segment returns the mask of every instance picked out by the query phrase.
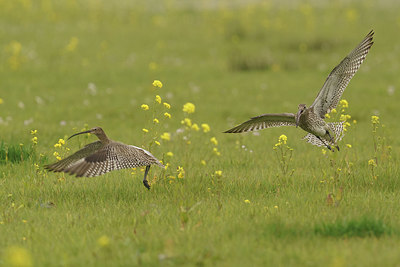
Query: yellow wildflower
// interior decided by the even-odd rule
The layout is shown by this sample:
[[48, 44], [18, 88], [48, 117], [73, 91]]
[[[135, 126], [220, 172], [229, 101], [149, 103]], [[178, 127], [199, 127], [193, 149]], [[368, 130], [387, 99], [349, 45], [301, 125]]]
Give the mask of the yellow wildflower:
[[353, 120], [353, 124], [356, 124], [358, 122], [355, 120]]
[[181, 179], [184, 178], [184, 172], [180, 172], [177, 177]]
[[216, 147], [214, 148], [213, 149], [213, 153], [217, 155], [218, 156], [220, 156], [220, 153]]
[[195, 105], [192, 103], [189, 102], [187, 103], [183, 106], [183, 112], [187, 113], [188, 114], [194, 113], [195, 111]]
[[65, 144], [65, 140], [63, 139], [59, 139], [58, 143], [61, 145], [64, 145]]
[[326, 155], [327, 151], [324, 149], [322, 149], [322, 154], [325, 155]]
[[23, 219], [22, 221], [23, 223], [27, 223], [27, 220]]
[[33, 135], [37, 134], [37, 130], [31, 130], [31, 135]]
[[167, 151], [166, 156], [171, 157], [173, 157], [174, 153], [173, 155], [173, 152], [168, 152]]
[[329, 114], [327, 114], [329, 113], [325, 114], [325, 118], [329, 118], [327, 119], [331, 118]]
[[169, 141], [170, 141], [171, 137], [170, 133], [166, 132], [165, 132], [160, 136], [162, 140]]
[[160, 121], [156, 118], [154, 118], [153, 121], [153, 123], [158, 124], [159, 122]]
[[62, 158], [60, 156], [57, 156], [56, 158], [59, 162]]
[[252, 202], [250, 200], [246, 199], [243, 201], [247, 204], [250, 204]]
[[55, 157], [59, 156], [59, 154], [56, 150], [53, 154]]
[[195, 122], [192, 126], [192, 129], [195, 131], [199, 131], [199, 127]]
[[351, 144], [347, 144], [345, 145], [349, 148], [352, 148], [352, 145]]
[[35, 136], [31, 139], [33, 144], [37, 144], [37, 142], [38, 138]]
[[335, 114], [337, 113], [337, 111], [334, 107], [330, 112], [330, 113]]
[[377, 165], [374, 159], [370, 159], [368, 162], [368, 164], [369, 166], [376, 167]]
[[171, 114], [167, 112], [165, 112], [164, 115], [166, 118], [171, 119]]
[[149, 106], [146, 104], [142, 104], [141, 107], [141, 109], [146, 111], [149, 110]]
[[165, 102], [163, 104], [165, 108], [170, 109], [171, 108], [170, 104], [169, 104]]
[[192, 124], [191, 120], [189, 118], [185, 118], [185, 119], [181, 121], [181, 124], [185, 125], [189, 127], [193, 126], [192, 125]]
[[214, 137], [213, 136], [210, 140], [210, 142], [214, 144], [214, 145], [218, 145], [218, 142], [216, 138]]
[[344, 99], [340, 101], [340, 105], [344, 108], [348, 108], [348, 104], [347, 100]]
[[159, 146], [161, 145], [159, 141], [155, 141], [155, 144]]
[[110, 242], [110, 239], [105, 235], [101, 236], [100, 238], [98, 238], [97, 242], [100, 247], [105, 247], [109, 246]]
[[206, 165], [206, 161], [205, 160], [201, 160], [201, 164], [205, 166]]
[[154, 80], [152, 84], [155, 88], [156, 87], [162, 88], [163, 85], [161, 81], [157, 80]]
[[286, 144], [287, 140], [287, 136], [282, 134], [279, 138], [279, 142], [280, 142], [284, 144]]
[[61, 147], [61, 144], [57, 143], [53, 146], [56, 148]]
[[278, 209], [278, 206], [276, 205], [273, 207], [276, 209]]
[[161, 104], [162, 100], [160, 96], [158, 95], [156, 95], [155, 100], [157, 103]]
[[210, 131], [210, 126], [208, 124], [204, 123], [202, 124], [201, 125], [201, 126], [203, 130], [204, 133], [206, 133]]
[[0, 99], [0, 104], [3, 104], [4, 102], [4, 101], [1, 97]]
[[217, 170], [216, 172], [215, 170], [215, 176], [220, 177], [222, 176], [222, 171], [221, 170]]
[[379, 124], [379, 117], [377, 116], [372, 116], [371, 119], [372, 124]]
[[142, 130], [143, 132], [148, 133], [150, 131], [148, 129], [144, 128]]

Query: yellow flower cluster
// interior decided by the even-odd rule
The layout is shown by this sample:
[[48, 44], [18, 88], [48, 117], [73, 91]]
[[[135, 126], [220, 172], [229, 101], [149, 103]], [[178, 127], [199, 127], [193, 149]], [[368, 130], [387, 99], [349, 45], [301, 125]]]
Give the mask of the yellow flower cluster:
[[171, 114], [167, 112], [165, 112], [164, 115], [166, 118], [171, 119]]
[[155, 96], [155, 101], [159, 104], [161, 104], [162, 100], [160, 96], [158, 95]]
[[247, 199], [246, 200], [245, 198], [244, 203], [249, 204], [251, 203], [251, 201]]
[[141, 110], [142, 109], [146, 111], [149, 110], [149, 106], [146, 104], [142, 104], [141, 106]]
[[215, 171], [214, 175], [217, 177], [222, 177], [222, 171], [220, 170], [216, 170], [218, 171]]
[[169, 103], [164, 102], [163, 104], [165, 108], [170, 109], [171, 107]]
[[182, 168], [184, 167], [178, 166], [177, 171], [178, 175], [176, 176], [181, 179], [184, 178], [185, 174], [185, 170]]
[[202, 124], [201, 125], [201, 126], [203, 130], [204, 133], [206, 133], [210, 131], [210, 126], [208, 124], [204, 123]]
[[57, 143], [53, 146], [56, 148], [63, 147], [61, 146], [65, 144], [65, 140], [63, 139], [59, 139], [58, 143]]
[[371, 120], [372, 124], [379, 124], [379, 117], [377, 116], [371, 116]]
[[190, 127], [195, 131], [199, 131], [200, 128], [199, 127], [197, 123], [195, 123]]
[[342, 108], [348, 108], [348, 104], [347, 100], [343, 99], [341, 100], [339, 101], [341, 102], [339, 102]]
[[287, 144], [287, 136], [283, 134], [281, 135], [280, 135], [278, 139], [278, 144], [277, 142], [274, 146], [274, 150], [275, 149], [280, 146], [284, 144]]
[[214, 137], [213, 136], [210, 140], [210, 142], [214, 144], [216, 147], [218, 144], [218, 142], [216, 138]]
[[368, 162], [368, 166], [375, 167], [377, 166], [376, 161], [374, 159], [370, 159]]
[[192, 122], [190, 118], [183, 118], [185, 119], [181, 121], [181, 124], [188, 126], [186, 127], [191, 127], [192, 126]]
[[183, 112], [187, 113], [188, 114], [194, 113], [195, 111], [195, 105], [192, 103], [189, 102], [187, 103], [183, 106]]
[[171, 134], [167, 132], [165, 132], [160, 136], [162, 140], [169, 141], [170, 141], [171, 137]]
[[163, 85], [161, 81], [157, 80], [154, 80], [152, 84], [155, 88], [156, 87], [162, 88]]
[[158, 124], [159, 122], [160, 121], [156, 118], [154, 118], [153, 121], [153, 123]]
[[57, 160], [61, 160], [63, 158], [61, 158], [59, 153], [56, 151], [53, 153], [54, 157], [56, 157]]

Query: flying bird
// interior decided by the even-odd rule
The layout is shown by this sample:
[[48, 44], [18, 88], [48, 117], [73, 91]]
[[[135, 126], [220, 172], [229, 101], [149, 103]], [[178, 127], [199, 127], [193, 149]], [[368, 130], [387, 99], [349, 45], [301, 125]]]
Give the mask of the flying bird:
[[44, 166], [47, 169], [54, 172], [63, 172], [76, 175], [78, 177], [92, 177], [101, 175], [111, 171], [137, 167], [146, 166], [143, 182], [144, 186], [148, 189], [151, 189], [147, 179], [147, 175], [151, 165], [155, 164], [161, 167], [166, 168], [162, 163], [149, 152], [146, 150], [132, 145], [128, 145], [118, 142], [109, 139], [101, 127], [96, 127], [86, 131], [85, 131], [74, 134], [68, 138], [69, 139], [77, 135], [88, 133], [95, 134], [99, 140], [95, 142], [88, 144], [84, 147], [68, 157], [52, 164]]
[[326, 114], [336, 107], [346, 87], [361, 65], [373, 44], [373, 39], [374, 31], [372, 30], [366, 36], [357, 47], [348, 54], [331, 72], [319, 92], [313, 103], [308, 107], [304, 104], [299, 104], [297, 114], [289, 113], [278, 113], [264, 114], [253, 118], [231, 129], [224, 132], [227, 133], [238, 133], [254, 131], [273, 127], [286, 126], [298, 126], [309, 133], [303, 138], [308, 142], [317, 146], [326, 146], [329, 150], [333, 145], [339, 150], [337, 142], [341, 140], [343, 136], [343, 122], [326, 123], [324, 120]]

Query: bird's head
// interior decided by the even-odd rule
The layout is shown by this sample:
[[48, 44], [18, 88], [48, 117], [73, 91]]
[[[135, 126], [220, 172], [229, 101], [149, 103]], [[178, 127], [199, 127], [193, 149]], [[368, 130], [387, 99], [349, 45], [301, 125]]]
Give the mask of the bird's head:
[[304, 104], [299, 104], [298, 109], [298, 111], [295, 118], [296, 123], [296, 127], [298, 127], [299, 123], [300, 116], [301, 116], [306, 109], [306, 105]]
[[84, 131], [74, 134], [68, 138], [68, 140], [75, 136], [82, 134], [89, 133], [94, 134], [99, 137], [99, 136], [104, 134], [104, 132], [101, 127], [95, 127], [89, 130], [85, 131]]

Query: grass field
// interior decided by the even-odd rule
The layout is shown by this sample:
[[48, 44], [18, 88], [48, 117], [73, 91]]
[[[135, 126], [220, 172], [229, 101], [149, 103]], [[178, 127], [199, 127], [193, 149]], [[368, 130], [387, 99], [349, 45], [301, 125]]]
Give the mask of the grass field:
[[[336, 1], [332, 4], [313, 1], [249, 1], [102, 1], [2, 0], [0, 7], [0, 266], [129, 266], [141, 265], [254, 266], [398, 266], [400, 261], [399, 138], [396, 134], [400, 131], [397, 113], [399, 109], [400, 5], [394, 1]], [[375, 30], [375, 43], [365, 61], [343, 95], [350, 105], [343, 112], [351, 115], [346, 135], [340, 143], [341, 151], [332, 153], [301, 141], [306, 132], [290, 127], [268, 129], [255, 134], [234, 135], [221, 133], [248, 118], [264, 113], [296, 112], [298, 103], [311, 104], [330, 71], [354, 48], [371, 29]], [[169, 166], [165, 171], [155, 166], [150, 171], [151, 191], [142, 186], [143, 170], [124, 170], [93, 178], [78, 178], [44, 171], [43, 166], [69, 154], [97, 138], [86, 135], [62, 142], [74, 132], [100, 125], [112, 139], [146, 148]], [[194, 103], [195, 111], [183, 112], [185, 103]], [[275, 145], [282, 134], [287, 135], [287, 144]], [[160, 80], [164, 86], [159, 88], [152, 85], [154, 80]], [[142, 104], [150, 106], [148, 111], [141, 109]], [[372, 123], [371, 116], [378, 116], [379, 120]], [[161, 105], [156, 100], [156, 94], [162, 98]]]

